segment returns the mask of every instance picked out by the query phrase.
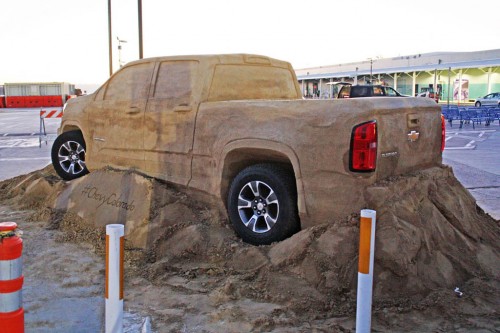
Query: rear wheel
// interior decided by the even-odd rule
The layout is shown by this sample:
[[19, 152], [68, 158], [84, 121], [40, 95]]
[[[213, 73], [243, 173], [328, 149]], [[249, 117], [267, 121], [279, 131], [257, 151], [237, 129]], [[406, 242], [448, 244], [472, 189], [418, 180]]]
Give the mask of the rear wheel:
[[299, 230], [300, 226], [297, 207], [297, 198], [294, 178], [292, 174], [274, 165], [268, 164], [259, 164], [245, 168], [235, 177], [231, 185], [228, 196], [228, 215], [237, 233], [244, 241], [256, 245], [261, 245], [283, 240]]
[[65, 180], [72, 180], [87, 174], [88, 172], [85, 162], [86, 146], [82, 135], [80, 131], [71, 131], [60, 134], [54, 142], [51, 153], [52, 163], [58, 175]]

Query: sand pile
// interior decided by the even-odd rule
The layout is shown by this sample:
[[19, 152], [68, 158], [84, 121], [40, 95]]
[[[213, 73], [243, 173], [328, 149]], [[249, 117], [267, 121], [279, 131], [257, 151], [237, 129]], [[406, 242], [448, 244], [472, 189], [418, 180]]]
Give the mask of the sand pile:
[[[182, 191], [152, 179], [148, 179], [156, 194], [149, 213], [150, 232], [154, 232], [145, 249], [136, 249], [128, 235], [128, 280], [131, 287], [129, 303], [145, 304], [159, 331], [175, 331], [195, 321], [192, 325], [202, 325], [207, 332], [216, 332], [220, 327], [214, 324], [223, 321], [230, 332], [231, 325], [258, 331], [341, 331], [352, 330], [356, 296], [359, 219], [355, 212], [341, 220], [331, 221], [302, 231], [280, 243], [257, 247], [242, 243], [222, 216], [208, 204], [193, 199]], [[367, 208], [377, 210], [377, 223], [374, 290], [374, 328], [386, 331], [431, 331], [437, 329], [493, 329], [500, 324], [498, 313], [500, 283], [500, 224], [477, 207], [473, 198], [455, 178], [450, 168], [442, 167], [382, 181], [367, 188], [364, 193]], [[64, 241], [85, 241], [93, 244], [101, 252], [104, 227], [96, 226], [71, 212], [53, 208], [58, 196], [68, 185], [55, 177], [49, 166], [43, 170], [0, 183], [0, 202], [25, 209], [35, 209], [31, 219], [47, 221], [52, 228], [59, 228], [65, 231]], [[163, 289], [179, 295], [182, 305], [161, 297]], [[458, 286], [465, 294], [459, 299], [453, 290]], [[177, 309], [175, 315], [164, 310], [169, 307]], [[189, 301], [194, 294], [197, 298]]]

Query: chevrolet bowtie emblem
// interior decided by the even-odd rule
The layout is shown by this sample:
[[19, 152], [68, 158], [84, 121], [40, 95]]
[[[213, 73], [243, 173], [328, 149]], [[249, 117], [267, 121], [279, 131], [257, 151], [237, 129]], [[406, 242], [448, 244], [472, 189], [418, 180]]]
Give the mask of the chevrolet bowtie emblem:
[[420, 132], [414, 131], [413, 130], [409, 133], [408, 134], [408, 140], [412, 142], [414, 142], [418, 140], [420, 134], [418, 133]]

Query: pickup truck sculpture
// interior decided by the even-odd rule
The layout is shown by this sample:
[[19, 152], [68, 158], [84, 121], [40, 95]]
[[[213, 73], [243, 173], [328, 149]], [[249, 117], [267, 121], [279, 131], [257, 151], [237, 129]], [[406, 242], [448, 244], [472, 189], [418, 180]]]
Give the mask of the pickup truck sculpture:
[[224, 203], [231, 223], [244, 241], [255, 244], [266, 244], [286, 238], [301, 228], [343, 217], [364, 207], [363, 189], [368, 185], [385, 178], [441, 164], [444, 130], [439, 108], [429, 99], [403, 98], [372, 98], [337, 100], [303, 100], [293, 68], [289, 63], [262, 56], [241, 54], [235, 55], [185, 56], [144, 59], [128, 64], [116, 73], [92, 95], [71, 99], [65, 107], [59, 134], [52, 147], [52, 161], [57, 172], [63, 179], [70, 180], [81, 176], [92, 170], [108, 166], [120, 169], [135, 169], [147, 175], [208, 193]]

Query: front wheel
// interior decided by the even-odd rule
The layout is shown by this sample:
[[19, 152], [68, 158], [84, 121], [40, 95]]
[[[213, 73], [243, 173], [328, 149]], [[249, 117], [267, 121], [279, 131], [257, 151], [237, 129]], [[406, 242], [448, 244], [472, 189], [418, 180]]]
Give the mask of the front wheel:
[[475, 104], [475, 107], [481, 107], [481, 104], [478, 100]]
[[263, 245], [282, 240], [297, 232], [300, 228], [297, 206], [297, 197], [294, 176], [290, 173], [272, 164], [259, 164], [245, 168], [235, 177], [231, 185], [228, 196], [228, 215], [238, 235], [246, 242], [256, 245]]
[[88, 170], [85, 163], [86, 146], [82, 135], [80, 131], [69, 131], [71, 132], [66, 132], [57, 137], [52, 147], [51, 153], [52, 163], [55, 170], [60, 177], [65, 180], [71, 180], [82, 176], [88, 173]]

